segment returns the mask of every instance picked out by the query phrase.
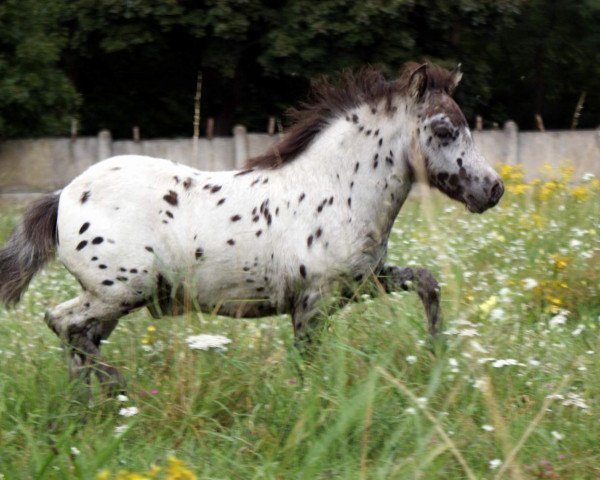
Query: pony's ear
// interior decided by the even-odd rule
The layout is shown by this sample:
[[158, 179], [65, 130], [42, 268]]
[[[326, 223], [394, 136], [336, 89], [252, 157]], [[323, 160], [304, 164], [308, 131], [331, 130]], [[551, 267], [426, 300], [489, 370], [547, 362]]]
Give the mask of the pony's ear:
[[422, 64], [412, 72], [408, 84], [408, 92], [409, 96], [416, 100], [420, 100], [425, 92], [427, 85], [427, 64]]
[[460, 82], [462, 78], [463, 74], [461, 71], [461, 65], [459, 62], [456, 67], [451, 71], [451, 82], [448, 89], [448, 94], [452, 96], [454, 92]]

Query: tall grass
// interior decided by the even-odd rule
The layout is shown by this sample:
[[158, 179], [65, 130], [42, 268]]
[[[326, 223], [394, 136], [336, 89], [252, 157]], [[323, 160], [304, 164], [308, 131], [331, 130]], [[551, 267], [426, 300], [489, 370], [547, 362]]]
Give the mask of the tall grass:
[[[401, 212], [390, 243], [390, 260], [401, 265], [426, 265], [442, 281], [446, 348], [433, 355], [421, 306], [415, 294], [397, 294], [375, 299], [363, 298], [332, 316], [316, 358], [309, 366], [300, 362], [293, 348], [291, 323], [285, 316], [243, 321], [198, 314], [154, 320], [144, 311], [126, 317], [103, 348], [107, 357], [122, 370], [128, 380], [127, 399], [105, 399], [96, 387], [92, 404], [79, 402], [79, 385], [69, 383], [60, 344], [42, 322], [44, 310], [77, 294], [79, 286], [57, 263], [38, 276], [16, 310], [0, 310], [0, 479], [67, 478], [151, 478], [153, 465], [163, 468], [156, 478], [187, 478], [226, 479], [286, 479], [290, 478], [407, 479], [515, 478], [582, 479], [600, 478], [600, 340], [600, 188], [590, 179], [580, 191], [568, 186], [566, 177], [525, 184], [516, 169], [503, 170], [511, 188], [498, 207], [481, 216], [468, 214], [461, 206], [437, 195], [426, 203], [410, 200]], [[196, 333], [223, 334], [233, 340], [226, 351], [192, 351], [184, 340]], [[0, 236], [5, 239], [17, 216], [8, 213], [0, 216]], [[138, 413], [129, 417], [118, 414], [125, 407], [137, 407]]]

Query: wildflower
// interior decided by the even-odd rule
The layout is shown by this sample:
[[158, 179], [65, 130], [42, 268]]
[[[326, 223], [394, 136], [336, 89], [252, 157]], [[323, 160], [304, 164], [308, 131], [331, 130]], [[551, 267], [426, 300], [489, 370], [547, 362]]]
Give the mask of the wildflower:
[[570, 260], [569, 257], [564, 256], [556, 254], [551, 256], [551, 258], [555, 266], [558, 270], [564, 270], [568, 265]]
[[583, 201], [587, 200], [590, 194], [589, 189], [584, 186], [578, 186], [571, 189], [570, 193], [572, 197], [579, 201]]
[[417, 359], [417, 357], [413, 355], [410, 355], [406, 357], [406, 361], [410, 364], [412, 364], [416, 363]]
[[147, 327], [147, 331], [151, 333], [155, 332], [156, 331], [156, 327], [152, 325], [151, 325]]
[[564, 439], [564, 435], [556, 431], [552, 431], [551, 434], [557, 441], [560, 441]]
[[581, 324], [579, 324], [576, 329], [571, 332], [571, 335], [574, 336], [579, 336], [583, 331], [585, 329], [585, 325]]
[[416, 409], [413, 407], [409, 407], [405, 409], [405, 412], [410, 415], [415, 415], [416, 413]]
[[587, 182], [588, 182], [592, 181], [595, 177], [595, 175], [594, 174], [590, 172], [587, 172], [582, 175], [582, 181]]
[[70, 450], [72, 455], [75, 456], [79, 455], [80, 454], [80, 450], [76, 447], [72, 446]]
[[523, 281], [524, 289], [526, 290], [530, 290], [538, 286], [538, 282], [535, 279], [531, 278], [525, 278]]
[[474, 350], [480, 353], [488, 353], [488, 351], [478, 342], [474, 340], [472, 340], [471, 339], [470, 344]]
[[522, 366], [524, 365], [516, 361], [518, 360], [512, 359], [497, 359], [492, 363], [492, 367], [497, 368], [501, 368], [505, 366], [513, 366], [517, 365]]
[[119, 415], [127, 417], [131, 417], [139, 413], [139, 409], [137, 407], [133, 406], [131, 407], [121, 408], [119, 411]]
[[562, 403], [563, 406], [573, 406], [582, 409], [588, 409], [589, 407], [583, 398], [578, 394], [573, 392], [567, 393], [567, 397]]
[[549, 323], [550, 328], [555, 328], [566, 323], [567, 318], [565, 312], [566, 311], [561, 311], [550, 320]]
[[168, 464], [165, 470], [166, 478], [169, 480], [196, 480], [196, 476], [191, 470], [186, 467], [182, 461], [171, 455], [168, 460]]
[[127, 396], [122, 394], [118, 394], [120, 395], [117, 395], [116, 399], [121, 402], [127, 402], [129, 400]]
[[189, 348], [199, 350], [207, 350], [211, 348], [222, 350], [226, 350], [225, 345], [231, 343], [230, 339], [224, 336], [220, 335], [214, 335], [200, 334], [202, 335], [191, 336], [187, 337], [186, 341], [188, 344]]
[[127, 431], [129, 426], [127, 425], [117, 425], [114, 430], [116, 434], [121, 434]]
[[495, 430], [495, 428], [491, 425], [486, 424], [481, 426], [481, 428], [485, 431], [490, 432]]
[[478, 307], [480, 308], [480, 309], [484, 315], [487, 315], [497, 303], [497, 298], [496, 296], [492, 296]]
[[492, 471], [493, 470], [499, 467], [502, 463], [503, 462], [499, 459], [494, 459], [489, 461], [489, 467]]

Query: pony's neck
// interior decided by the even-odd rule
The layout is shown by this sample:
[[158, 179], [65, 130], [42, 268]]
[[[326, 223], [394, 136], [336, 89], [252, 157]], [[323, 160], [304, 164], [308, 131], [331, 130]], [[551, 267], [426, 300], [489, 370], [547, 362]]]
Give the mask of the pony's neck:
[[340, 193], [340, 201], [348, 214], [347, 218], [351, 223], [361, 225], [386, 241], [394, 221], [414, 182], [413, 172], [409, 162], [412, 140], [417, 128], [416, 114], [406, 98], [398, 96], [387, 109], [384, 100], [375, 106], [364, 105], [351, 109], [344, 115], [332, 121], [328, 127], [318, 135], [303, 157], [292, 164], [304, 178], [313, 177], [316, 189], [319, 184], [334, 184]]

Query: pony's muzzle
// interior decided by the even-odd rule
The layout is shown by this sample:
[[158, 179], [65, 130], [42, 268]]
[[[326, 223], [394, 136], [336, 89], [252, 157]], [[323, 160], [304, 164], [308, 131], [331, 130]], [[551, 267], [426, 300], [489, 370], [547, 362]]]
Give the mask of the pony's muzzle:
[[488, 202], [487, 208], [491, 208], [497, 204], [504, 193], [504, 186], [502, 180], [497, 180], [491, 188], [490, 193], [489, 204]]
[[479, 195], [474, 192], [467, 194], [464, 200], [468, 210], [473, 213], [482, 213], [490, 208], [495, 207], [504, 193], [504, 186], [502, 180], [498, 179], [497, 178], [489, 189], [480, 190]]

